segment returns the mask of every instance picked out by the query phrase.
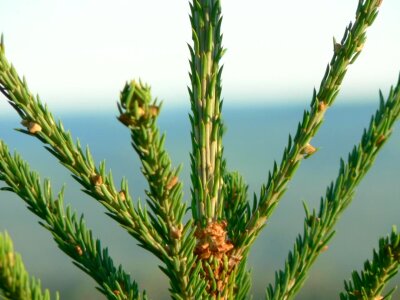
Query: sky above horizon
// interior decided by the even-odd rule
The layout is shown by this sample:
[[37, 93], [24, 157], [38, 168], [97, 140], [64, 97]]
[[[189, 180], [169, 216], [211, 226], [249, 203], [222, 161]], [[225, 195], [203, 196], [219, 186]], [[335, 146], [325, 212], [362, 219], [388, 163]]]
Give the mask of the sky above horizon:
[[[188, 2], [175, 0], [166, 1], [118, 0], [113, 1], [97, 0], [76, 0], [64, 1], [42, 0], [3, 0], [0, 5], [0, 32], [4, 32], [7, 58], [16, 66], [19, 73], [25, 75], [32, 91], [39, 94], [44, 102], [57, 109], [90, 109], [95, 102], [96, 109], [114, 107], [125, 81], [139, 77], [152, 86], [153, 95], [165, 100], [165, 104], [181, 104], [188, 101], [186, 87], [189, 83], [187, 43], [191, 43]], [[244, 5], [239, 1], [222, 1], [224, 45], [228, 50], [223, 60], [224, 66], [223, 82], [225, 103], [304, 103], [308, 103], [314, 86], [318, 87], [333, 50], [332, 37], [340, 40], [346, 27], [354, 18], [357, 1], [342, 0], [332, 1], [323, 0], [291, 1], [246, 0]], [[386, 93], [392, 84], [396, 83], [400, 69], [400, 1], [384, 0], [378, 18], [367, 34], [368, 39], [362, 54], [347, 74], [341, 93], [343, 101], [376, 100], [379, 87]], [[4, 101], [0, 101], [0, 107], [5, 107]]]

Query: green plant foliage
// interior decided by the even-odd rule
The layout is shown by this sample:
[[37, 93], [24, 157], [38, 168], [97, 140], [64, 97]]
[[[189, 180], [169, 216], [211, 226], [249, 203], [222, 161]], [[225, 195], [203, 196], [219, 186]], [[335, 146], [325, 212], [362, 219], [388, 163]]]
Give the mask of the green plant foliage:
[[267, 299], [289, 299], [293, 297], [302, 285], [306, 277], [306, 272], [321, 252], [325, 250], [329, 241], [333, 237], [334, 231], [334, 226], [343, 211], [350, 203], [354, 195], [354, 190], [361, 180], [371, 167], [379, 150], [390, 135], [394, 124], [400, 114], [400, 77], [396, 88], [391, 90], [388, 100], [385, 102], [382, 95], [379, 108], [371, 120], [369, 128], [363, 132], [360, 144], [354, 147], [352, 151], [349, 155], [347, 163], [341, 160], [339, 172], [338, 176], [335, 182], [328, 186], [325, 197], [321, 199], [318, 214], [314, 209], [311, 214], [305, 204], [306, 215], [304, 223], [304, 231], [303, 236], [299, 235], [292, 250], [289, 254], [285, 264], [285, 269], [276, 274], [276, 280], [274, 288], [270, 285], [267, 290]]
[[[6, 58], [3, 36], [0, 45], [0, 91], [20, 116], [22, 127], [18, 131], [36, 139], [71, 172], [74, 179], [82, 186], [82, 190], [105, 208], [107, 214], [161, 262], [160, 269], [169, 278], [171, 299], [248, 299], [251, 286], [251, 274], [247, 266], [248, 254], [254, 242], [274, 211], [301, 162], [315, 154], [318, 150], [310, 144], [323, 122], [327, 109], [333, 105], [349, 66], [354, 63], [361, 52], [366, 41], [366, 32], [377, 16], [382, 0], [359, 0], [354, 21], [347, 26], [340, 42], [333, 40], [333, 55], [318, 90], [314, 90], [309, 110], [305, 111], [294, 136], [289, 136], [280, 164], [276, 162], [260, 192], [250, 201], [248, 195], [248, 186], [240, 174], [227, 170], [222, 141], [224, 130], [222, 118], [222, 66], [220, 61], [225, 51], [222, 45], [222, 9], [220, 0], [192, 0], [189, 5], [193, 44], [189, 45], [190, 59], [190, 85], [188, 89], [192, 111], [190, 115], [192, 150], [191, 155], [191, 202], [183, 202], [182, 184], [179, 175], [181, 167], [173, 167], [169, 155], [164, 147], [166, 136], [161, 134], [156, 122], [163, 104], [151, 96], [151, 87], [140, 81], [128, 81], [121, 91], [117, 118], [130, 132], [132, 146], [140, 160], [142, 173], [148, 184], [145, 203], [131, 196], [126, 178], [116, 187], [111, 171], [107, 172], [105, 162], [95, 162], [88, 146], [85, 150], [51, 113], [38, 96], [34, 96], [29, 89], [25, 78], [21, 78]], [[345, 160], [341, 160], [337, 178], [328, 187], [318, 209], [309, 210], [305, 203], [304, 231], [299, 234], [281, 270], [276, 272], [275, 281], [266, 288], [266, 299], [283, 300], [293, 299], [302, 287], [310, 269], [320, 253], [326, 249], [335, 232], [335, 224], [353, 199], [357, 186], [372, 166], [378, 153], [390, 136], [400, 113], [400, 79], [385, 99], [381, 92], [379, 106], [357, 144]], [[0, 140], [0, 180], [3, 185], [1, 189], [17, 194], [40, 220], [40, 224], [51, 233], [59, 248], [72, 259], [73, 263], [96, 281], [98, 290], [108, 299], [147, 299], [147, 296], [120, 266], [116, 267], [108, 252], [86, 226], [84, 216], [78, 217], [71, 207], [63, 208], [64, 188], [55, 197], [51, 189], [50, 180], [41, 181], [39, 177], [18, 154], [11, 155], [6, 144]], [[389, 299], [395, 290], [388, 291], [383, 297], [385, 284], [398, 272], [400, 235], [393, 229], [391, 236], [380, 240], [379, 249], [361, 273], [354, 272], [351, 281], [345, 282], [345, 291], [340, 294], [341, 299]], [[0, 295], [12, 299], [50, 299], [50, 292], [42, 290], [38, 281], [28, 276], [20, 258], [14, 251], [9, 236], [0, 234]]]
[[345, 280], [345, 293], [341, 293], [340, 298], [342, 300], [349, 299], [377, 299], [390, 299], [395, 289], [393, 289], [383, 296], [382, 293], [383, 289], [390, 279], [397, 274], [400, 262], [400, 236], [395, 226], [390, 236], [379, 240], [379, 248], [377, 252], [374, 249], [372, 261], [366, 261], [364, 265], [364, 270], [359, 273], [355, 271], [352, 274], [352, 281], [346, 282]]
[[[0, 298], [2, 294], [4, 299], [46, 300], [50, 300], [50, 293], [47, 289], [42, 292], [40, 281], [32, 277], [30, 277], [26, 270], [20, 255], [14, 251], [12, 241], [7, 233], [0, 233]], [[54, 299], [59, 299], [58, 293]]]
[[2, 159], [0, 162], [0, 180], [4, 181], [8, 186], [2, 189], [11, 191], [15, 193], [27, 203], [28, 209], [38, 216], [43, 222], [39, 223], [52, 233], [55, 241], [61, 250], [73, 259], [74, 264], [88, 274], [100, 285], [99, 290], [111, 299], [140, 299], [136, 282], [131, 282], [129, 275], [123, 271], [121, 266], [116, 268], [106, 249], [102, 249], [100, 241], [93, 239], [91, 231], [86, 228], [83, 215], [78, 219], [75, 213], [72, 213], [70, 207], [65, 210], [63, 206], [64, 193], [63, 190], [58, 194], [56, 200], [53, 198], [50, 183], [47, 179], [42, 189], [38, 174], [29, 170], [29, 166], [17, 154], [12, 157], [4, 143], [0, 140], [0, 155]]

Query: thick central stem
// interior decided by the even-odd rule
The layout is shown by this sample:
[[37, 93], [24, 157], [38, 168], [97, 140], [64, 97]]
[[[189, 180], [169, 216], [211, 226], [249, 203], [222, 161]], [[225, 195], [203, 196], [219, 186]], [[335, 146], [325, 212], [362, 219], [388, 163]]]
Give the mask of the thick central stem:
[[221, 73], [220, 60], [223, 54], [222, 37], [220, 33], [221, 23], [220, 0], [201, 0], [191, 3], [191, 16], [193, 45], [190, 49], [191, 53], [191, 85], [190, 92], [192, 111], [191, 119], [192, 131], [192, 152], [191, 156], [193, 185], [192, 194], [192, 209], [194, 218], [202, 224], [208, 224], [222, 218], [222, 205], [223, 199], [221, 199], [222, 177], [221, 171], [222, 163], [222, 123], [220, 114], [221, 102]]

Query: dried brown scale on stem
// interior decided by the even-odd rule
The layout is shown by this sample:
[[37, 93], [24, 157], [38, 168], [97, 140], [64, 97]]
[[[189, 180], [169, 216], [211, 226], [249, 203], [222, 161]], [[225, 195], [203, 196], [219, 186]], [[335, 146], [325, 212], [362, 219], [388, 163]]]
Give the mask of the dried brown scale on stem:
[[201, 259], [207, 259], [211, 256], [220, 259], [226, 254], [234, 248], [234, 246], [229, 240], [227, 236], [226, 226], [227, 226], [226, 220], [221, 222], [216, 221], [209, 223], [204, 229], [202, 226], [198, 226], [195, 233], [195, 237], [197, 238], [197, 244], [195, 250], [195, 254]]
[[232, 256], [232, 251], [234, 246], [228, 237], [226, 229], [227, 225], [226, 221], [213, 221], [215, 222], [208, 223], [206, 227], [198, 226], [195, 233], [195, 237], [197, 238], [197, 243], [194, 252], [197, 256], [205, 271], [204, 276], [207, 282], [207, 292], [215, 299], [224, 299], [224, 293], [226, 293], [226, 287], [229, 281], [229, 277], [233, 274], [237, 265], [238, 265], [242, 257]]

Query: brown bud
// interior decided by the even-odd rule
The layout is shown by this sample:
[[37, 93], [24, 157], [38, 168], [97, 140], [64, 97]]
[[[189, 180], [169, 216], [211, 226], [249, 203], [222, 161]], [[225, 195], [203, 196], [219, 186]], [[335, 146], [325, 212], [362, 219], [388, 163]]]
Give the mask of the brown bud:
[[168, 190], [171, 190], [178, 182], [178, 177], [176, 176], [172, 177], [171, 179], [166, 186], [167, 191]]
[[170, 234], [173, 239], [180, 239], [182, 235], [182, 227], [181, 225], [177, 227], [173, 226], [172, 226]]
[[318, 111], [320, 112], [324, 112], [326, 110], [327, 106], [324, 101], [320, 101], [318, 105]]
[[321, 249], [321, 253], [326, 252], [329, 248], [329, 246], [328, 245], [324, 245]]
[[42, 129], [42, 127], [38, 124], [34, 122], [29, 122], [28, 127], [28, 131], [32, 134], [36, 134], [36, 133], [41, 131]]
[[126, 126], [131, 126], [135, 125], [135, 121], [131, 116], [129, 113], [123, 113], [125, 114], [121, 114], [118, 118], [118, 120]]
[[159, 112], [159, 107], [155, 105], [153, 105], [149, 106], [149, 108], [150, 116], [154, 117], [158, 116]]
[[78, 245], [76, 245], [75, 248], [76, 253], [80, 256], [84, 255], [83, 254], [83, 251], [81, 247]]
[[103, 184], [103, 180], [101, 176], [102, 175], [94, 174], [93, 174], [90, 179], [92, 184], [98, 186], [102, 185]]
[[376, 144], [377, 147], [381, 146], [384, 141], [386, 140], [386, 136], [384, 135], [382, 135], [377, 139]]
[[126, 192], [123, 190], [121, 190], [118, 194], [121, 200], [124, 201], [126, 200]]
[[305, 155], [306, 156], [310, 156], [316, 152], [318, 150], [315, 147], [308, 143], [307, 143], [303, 149], [302, 148], [301, 154]]
[[145, 114], [145, 110], [141, 107], [138, 107], [137, 113], [138, 113], [139, 118], [143, 116]]
[[116, 296], [120, 295], [120, 292], [118, 290], [114, 290], [113, 292]]

